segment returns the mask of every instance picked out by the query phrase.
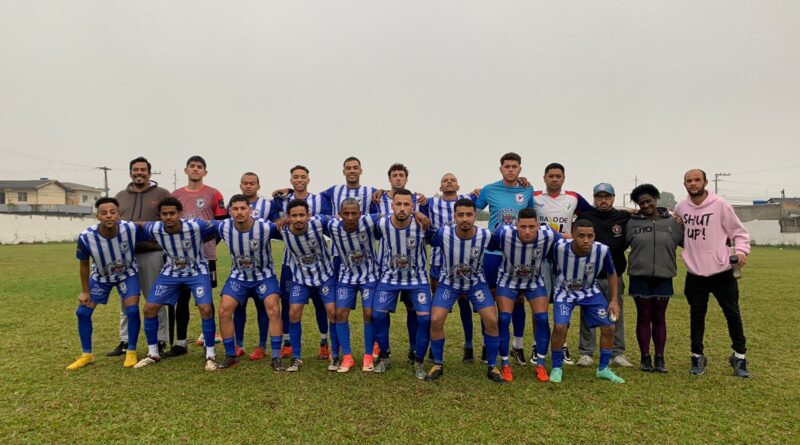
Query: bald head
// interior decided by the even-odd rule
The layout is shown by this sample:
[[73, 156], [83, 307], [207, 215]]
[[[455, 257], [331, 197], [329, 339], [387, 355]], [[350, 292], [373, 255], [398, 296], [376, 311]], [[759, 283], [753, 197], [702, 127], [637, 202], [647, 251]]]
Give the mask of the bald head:
[[699, 169], [693, 169], [686, 172], [684, 176], [684, 185], [689, 195], [696, 198], [701, 199], [706, 195], [705, 187], [708, 185], [708, 181], [705, 172]]
[[701, 175], [703, 180], [707, 180], [707, 176], [705, 171], [701, 169], [691, 169], [686, 172], [684, 176], [684, 181], [690, 174], [693, 175], [697, 175], [697, 174]]
[[455, 196], [460, 188], [456, 176], [452, 173], [447, 173], [442, 176], [440, 184], [440, 190], [444, 196]]

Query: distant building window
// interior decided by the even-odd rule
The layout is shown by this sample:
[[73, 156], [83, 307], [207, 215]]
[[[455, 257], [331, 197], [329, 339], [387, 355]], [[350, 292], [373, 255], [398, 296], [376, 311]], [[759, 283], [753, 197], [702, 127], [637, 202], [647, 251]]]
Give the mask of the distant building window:
[[89, 197], [86, 195], [82, 195], [82, 199], [81, 202], [84, 203], [88, 202]]
[[4, 204], [6, 203], [5, 198], [5, 192], [0, 192], [0, 204]]
[[800, 218], [795, 217], [793, 218], [782, 218], [780, 222], [781, 233], [796, 233], [800, 232]]
[[20, 202], [27, 202], [28, 200], [28, 196], [27, 192], [18, 192], [18, 199], [16, 199]]

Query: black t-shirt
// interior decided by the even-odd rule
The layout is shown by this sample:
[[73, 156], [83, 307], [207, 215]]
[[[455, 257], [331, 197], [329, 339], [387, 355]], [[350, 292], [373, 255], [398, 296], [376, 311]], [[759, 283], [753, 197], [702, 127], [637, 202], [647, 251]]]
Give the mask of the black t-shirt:
[[[614, 209], [607, 211], [600, 211], [595, 207], [590, 210], [581, 213], [577, 220], [587, 220], [593, 224], [596, 236], [596, 241], [606, 245], [610, 248], [612, 259], [618, 276], [621, 276], [627, 267], [627, 262], [625, 256], [625, 226], [630, 218], [630, 212]], [[600, 278], [605, 277], [605, 273], [603, 273]]]

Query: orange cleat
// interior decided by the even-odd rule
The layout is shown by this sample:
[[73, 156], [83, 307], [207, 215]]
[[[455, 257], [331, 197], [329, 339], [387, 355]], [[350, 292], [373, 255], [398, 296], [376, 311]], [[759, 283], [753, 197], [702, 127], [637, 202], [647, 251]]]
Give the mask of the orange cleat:
[[260, 360], [266, 357], [265, 349], [260, 347], [258, 347], [254, 349], [254, 351], [250, 354], [249, 359], [255, 361]]
[[321, 360], [329, 360], [331, 355], [330, 350], [327, 344], [323, 345], [320, 345], [318, 357], [317, 358]]
[[241, 357], [245, 355], [246, 355], [246, 351], [241, 347], [237, 346], [235, 348], [235, 357]]
[[510, 365], [503, 365], [501, 368], [501, 375], [504, 380], [508, 382], [509, 382], [513, 381], [513, 377]]
[[372, 356], [375, 358], [379, 357], [380, 353], [380, 348], [377, 342], [375, 342], [373, 348]]
[[544, 365], [536, 365], [535, 370], [536, 376], [538, 381], [543, 382], [549, 382], [550, 380], [548, 373]]
[[353, 358], [352, 355], [345, 355], [340, 365], [337, 370], [338, 373], [344, 373], [348, 372], [351, 368], [355, 366], [355, 363]]
[[369, 354], [365, 354], [363, 358], [363, 362], [362, 369], [363, 372], [372, 372], [374, 369], [374, 362], [373, 355]]

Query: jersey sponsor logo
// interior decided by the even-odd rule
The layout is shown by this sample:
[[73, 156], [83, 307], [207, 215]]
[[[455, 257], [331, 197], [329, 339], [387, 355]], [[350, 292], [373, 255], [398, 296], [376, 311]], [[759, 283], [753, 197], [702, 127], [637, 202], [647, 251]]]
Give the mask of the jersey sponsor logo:
[[521, 193], [517, 193], [515, 196], [515, 200], [517, 204], [522, 204], [524, 201], [524, 195]]
[[417, 294], [417, 301], [421, 304], [423, 305], [426, 304], [427, 300], [427, 295], [423, 292], [421, 292]]
[[162, 285], [157, 285], [154, 293], [156, 297], [157, 296], [161, 296], [164, 295], [167, 291], [168, 290], [168, 286]]
[[312, 254], [308, 254], [304, 255], [300, 258], [302, 263], [305, 265], [310, 265], [315, 264], [318, 260], [318, 255], [315, 253], [310, 253]]
[[234, 259], [238, 269], [248, 271], [254, 269], [254, 262], [252, 257], [246, 256], [239, 256]]
[[457, 264], [453, 266], [452, 271], [454, 277], [463, 278], [467, 278], [472, 276], [473, 271], [469, 264]]
[[499, 211], [501, 218], [502, 223], [506, 225], [510, 225], [515, 224], [518, 211], [516, 209], [504, 208]]
[[259, 285], [258, 289], [257, 289], [260, 294], [262, 294], [266, 293], [267, 289], [267, 285], [263, 283], [260, 285]]
[[188, 269], [190, 266], [190, 260], [185, 257], [176, 257], [174, 261], [174, 266], [176, 269], [183, 270]]
[[526, 264], [521, 265], [513, 266], [512, 273], [513, 276], [519, 278], [529, 278], [532, 274], [532, 270], [531, 266]]
[[200, 210], [204, 208], [206, 203], [204, 198], [197, 198], [196, 201], [196, 207], [199, 211]]
[[474, 295], [477, 301], [477, 302], [482, 303], [485, 299], [486, 297], [482, 290], [477, 290]]
[[240, 290], [240, 285], [238, 282], [234, 281], [233, 280], [230, 284], [232, 290], [236, 292], [239, 292]]
[[205, 291], [204, 287], [200, 286], [199, 286], [195, 288], [195, 296], [199, 298], [203, 297], [205, 295]]
[[584, 281], [582, 280], [566, 280], [565, 283], [566, 287], [570, 289], [570, 290], [577, 291], [583, 289], [584, 285]]
[[411, 269], [412, 267], [410, 259], [408, 256], [401, 255], [397, 255], [393, 257], [393, 264], [395, 269], [398, 270], [403, 271]]
[[353, 250], [355, 251], [351, 251], [348, 255], [349, 261], [351, 265], [356, 266], [364, 263], [365, 259], [365, 256], [363, 252], [359, 250]]
[[116, 260], [106, 266], [107, 275], [122, 275], [126, 271], [127, 267], [126, 263], [121, 260]]

